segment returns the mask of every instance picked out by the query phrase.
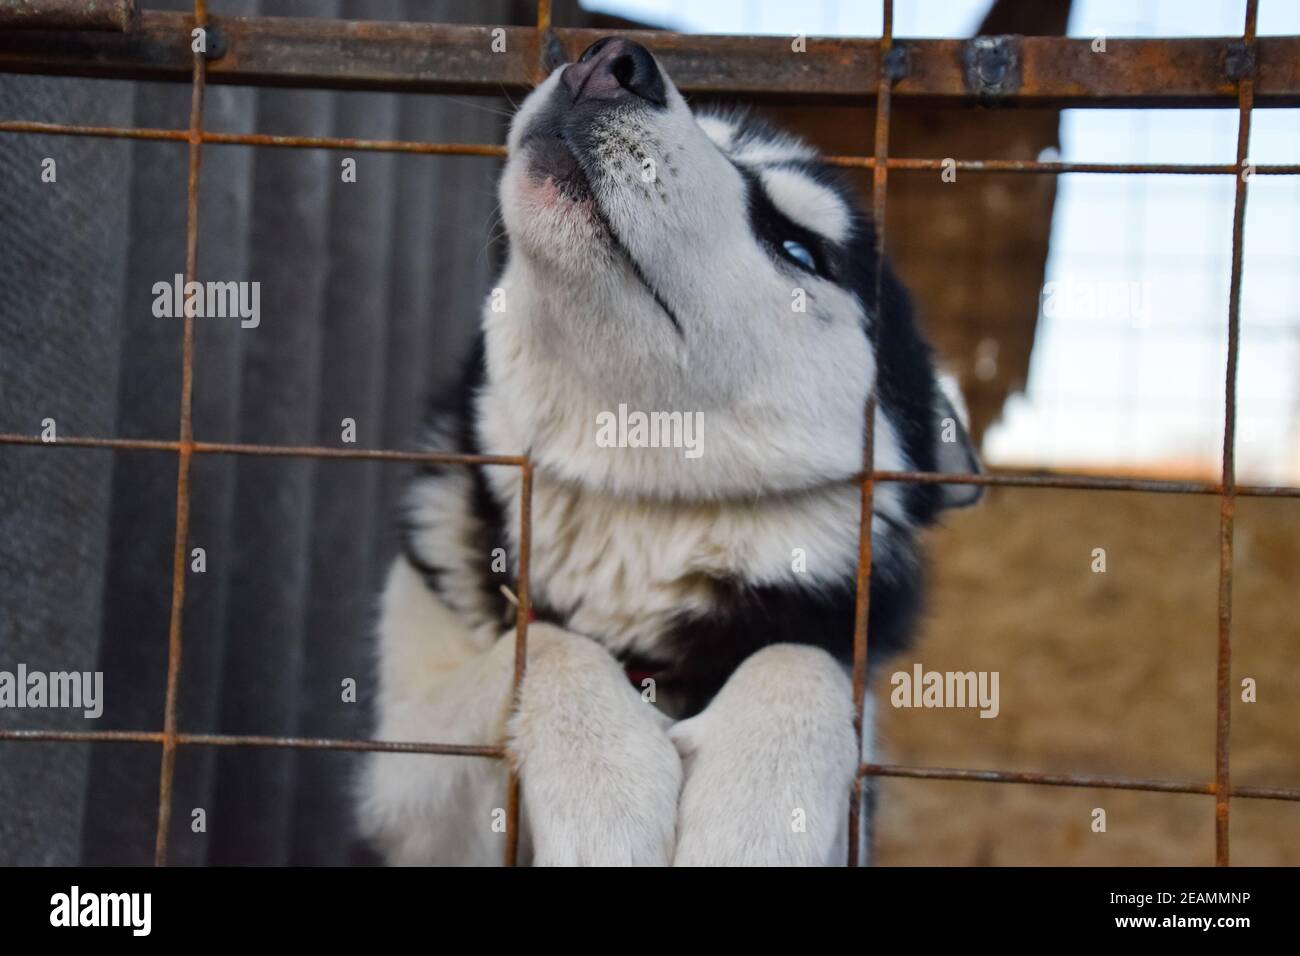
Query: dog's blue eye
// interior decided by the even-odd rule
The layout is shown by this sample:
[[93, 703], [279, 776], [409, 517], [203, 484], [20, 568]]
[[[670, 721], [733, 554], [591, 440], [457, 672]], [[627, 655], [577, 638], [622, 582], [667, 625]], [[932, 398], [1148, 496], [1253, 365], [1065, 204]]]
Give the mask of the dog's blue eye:
[[791, 240], [784, 240], [783, 247], [788, 256], [811, 271], [816, 271], [816, 262], [811, 252], [801, 243]]

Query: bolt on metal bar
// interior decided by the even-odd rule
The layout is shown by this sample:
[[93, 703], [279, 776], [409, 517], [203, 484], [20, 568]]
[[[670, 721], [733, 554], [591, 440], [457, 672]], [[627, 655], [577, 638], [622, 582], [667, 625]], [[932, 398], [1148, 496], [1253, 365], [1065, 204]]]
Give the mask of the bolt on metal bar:
[[[155, 849], [155, 866], [166, 866], [167, 860], [177, 742], [177, 720], [180, 666], [183, 649], [183, 625], [187, 547], [190, 506], [189, 484], [192, 456], [193, 422], [194, 317], [185, 309], [182, 345], [179, 442], [176, 491], [176, 514], [163, 733], [159, 788], [159, 800]], [[185, 253], [185, 283], [196, 281], [200, 174], [202, 154], [203, 105], [207, 56], [201, 52], [193, 52]], [[194, 0], [194, 21], [200, 29], [207, 25], [206, 0]]]
[[[1238, 80], [1239, 118], [1236, 158], [1240, 172], [1235, 182], [1225, 393], [1224, 430], [1222, 461], [1222, 493], [1220, 501], [1220, 550], [1216, 692], [1215, 776], [1216, 796], [1215, 821], [1216, 866], [1230, 866], [1230, 823], [1231, 613], [1234, 562], [1235, 474], [1235, 435], [1244, 231], [1248, 178], [1245, 174], [1250, 134], [1254, 87], [1253, 69], [1246, 69]], [[1243, 41], [1249, 59], [1253, 62], [1259, 0], [1247, 0]]]

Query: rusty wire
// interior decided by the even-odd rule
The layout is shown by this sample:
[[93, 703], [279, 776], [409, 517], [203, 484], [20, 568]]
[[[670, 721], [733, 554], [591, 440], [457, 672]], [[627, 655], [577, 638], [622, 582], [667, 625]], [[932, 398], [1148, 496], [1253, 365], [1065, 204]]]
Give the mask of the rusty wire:
[[[855, 732], [861, 745], [867, 669], [873, 485], [885, 482], [950, 483], [1016, 487], [1214, 495], [1220, 498], [1220, 551], [1217, 656], [1215, 774], [1209, 783], [1098, 775], [921, 767], [861, 763], [856, 774], [849, 823], [849, 862], [857, 862], [860, 799], [864, 777], [873, 776], [1214, 795], [1216, 864], [1229, 865], [1230, 798], [1300, 801], [1300, 789], [1231, 785], [1230, 768], [1231, 610], [1235, 500], [1241, 496], [1300, 498], [1300, 487], [1237, 485], [1234, 454], [1245, 204], [1249, 175], [1300, 175], [1300, 164], [1248, 165], [1247, 156], [1255, 89], [1255, 59], [1258, 0], [1248, 0], [1242, 42], [1244, 68], [1235, 78], [1239, 124], [1235, 164], [1134, 164], [889, 157], [889, 124], [893, 85], [906, 70], [893, 58], [893, 0], [883, 0], [882, 34], [878, 42], [874, 155], [824, 157], [831, 166], [873, 170], [872, 201], [877, 233], [876, 298], [879, 302], [889, 170], [960, 170], [979, 173], [1237, 175], [1234, 202], [1222, 470], [1219, 482], [999, 470], [977, 475], [874, 470], [874, 393], [864, 414], [864, 471], [853, 479], [861, 488], [853, 664]], [[0, 445], [173, 452], [178, 458], [176, 514], [164, 727], [161, 731], [70, 731], [0, 730], [0, 741], [160, 744], [162, 750], [154, 863], [165, 866], [177, 747], [182, 746], [248, 746], [509, 759], [504, 744], [466, 744], [187, 733], [178, 729], [179, 677], [182, 657], [185, 562], [190, 502], [189, 471], [195, 453], [508, 466], [520, 468], [520, 537], [512, 701], [517, 701], [525, 668], [530, 607], [529, 566], [534, 465], [527, 456], [195, 442], [192, 418], [194, 347], [193, 317], [186, 315], [183, 333], [179, 439], [173, 440], [67, 437], [48, 443], [34, 435], [0, 434]], [[190, 125], [186, 130], [67, 125], [23, 120], [0, 121], [0, 132], [100, 137], [186, 143], [189, 149], [185, 280], [196, 278], [199, 180], [203, 145], [338, 149], [435, 155], [506, 156], [505, 146], [213, 132], [203, 129], [203, 101], [207, 78], [205, 54], [193, 53]], [[520, 782], [516, 767], [508, 765], [505, 863], [518, 863]], [[540, 64], [545, 41], [553, 36], [550, 0], [538, 0], [535, 35]], [[206, 0], [194, 0], [194, 24], [208, 23]]]
[[[888, 168], [906, 171], [942, 171], [948, 169], [978, 173], [1042, 174], [1152, 174], [1175, 175], [1237, 175], [1241, 168], [1235, 164], [1121, 163], [978, 159], [888, 157], [884, 162]], [[416, 141], [214, 132], [204, 130], [199, 135], [207, 145], [241, 145], [263, 147], [343, 150], [363, 152], [386, 152], [425, 155], [448, 155], [505, 158], [509, 153], [503, 144], [469, 143], [440, 143]], [[166, 142], [189, 142], [189, 131], [176, 129], [75, 125], [23, 120], [0, 120], [0, 132], [27, 133]], [[871, 170], [879, 161], [875, 156], [825, 155], [821, 160], [832, 167]], [[1252, 175], [1300, 175], [1300, 164], [1259, 164], [1251, 166]]]
[[[1234, 554], [1236, 397], [1238, 368], [1245, 207], [1249, 179], [1245, 176], [1253, 103], [1253, 76], [1248, 72], [1239, 78], [1238, 102], [1239, 120], [1236, 159], [1243, 172], [1236, 180], [1233, 223], [1225, 385], [1225, 407], [1222, 461], [1222, 492], [1220, 500], [1220, 568], [1219, 579], [1216, 691], [1215, 794], [1216, 798], [1215, 825], [1216, 866], [1230, 865], [1230, 796], [1231, 640], [1231, 610]], [[1243, 41], [1248, 51], [1253, 51], [1256, 35], [1258, 0], [1247, 0]]]
[[[876, 474], [874, 466], [876, 395], [873, 385], [864, 409], [863, 442], [863, 473], [860, 479], [859, 525], [858, 532], [859, 550], [855, 586], [855, 605], [852, 664], [853, 727], [859, 759], [863, 751], [865, 698], [868, 669], [868, 628], [871, 592], [873, 503]], [[881, 301], [886, 224], [889, 129], [892, 87], [889, 71], [889, 56], [893, 40], [893, 0], [883, 0], [876, 107], [872, 199], [876, 265], [873, 281], [872, 307], [878, 315]], [[858, 865], [863, 789], [862, 775], [856, 773], [853, 784], [848, 821], [848, 867]]]
[[[1010, 468], [995, 468], [981, 474], [879, 470], [870, 472], [875, 483], [963, 484], [987, 487], [1010, 487], [1052, 490], [1097, 490], [1163, 494], [1222, 495], [1224, 486], [1220, 481], [1069, 473], [1047, 469], [1034, 471]], [[289, 457], [419, 463], [524, 467], [530, 461], [525, 455], [466, 454], [453, 452], [276, 445], [192, 441], [191, 450], [195, 454]], [[37, 446], [49, 448], [176, 452], [181, 448], [178, 440], [122, 439], [87, 436], [64, 436], [50, 442], [37, 435], [0, 432], [0, 445]], [[1276, 485], [1234, 485], [1236, 497], [1300, 498], [1300, 486]], [[859, 483], [866, 479], [866, 471], [844, 480]]]
[[[192, 406], [193, 402], [194, 316], [186, 308], [183, 325], [179, 439], [176, 492], [176, 513], [163, 732], [159, 787], [159, 801], [155, 845], [155, 866], [164, 866], [167, 860], [177, 742], [177, 721], [180, 667], [183, 649], [183, 624], [186, 559], [190, 506], [189, 482], [193, 450]], [[204, 53], [195, 51], [193, 55], [193, 73], [191, 99], [185, 252], [185, 283], [195, 281], [197, 274], [198, 218], [206, 60]], [[194, 0], [194, 20], [199, 29], [207, 26], [206, 0]]]
[[[199, 746], [250, 746], [278, 748], [407, 753], [501, 758], [505, 756], [504, 748], [499, 745], [472, 745], [398, 741], [377, 741], [350, 739], [311, 738], [265, 735], [238, 735], [176, 732], [174, 736], [176, 744]], [[163, 743], [166, 733], [158, 731], [78, 731], [4, 730], [0, 733], [0, 741], [75, 742], [88, 743]]]
[[[903, 778], [1024, 784], [1028, 785], [1214, 795], [1220, 792], [1216, 782], [1201, 782], [1079, 774], [921, 767], [863, 763], [859, 769], [859, 776], [871, 775]], [[1223, 792], [1236, 797], [1300, 802], [1300, 789], [1259, 787], [1226, 788]]]

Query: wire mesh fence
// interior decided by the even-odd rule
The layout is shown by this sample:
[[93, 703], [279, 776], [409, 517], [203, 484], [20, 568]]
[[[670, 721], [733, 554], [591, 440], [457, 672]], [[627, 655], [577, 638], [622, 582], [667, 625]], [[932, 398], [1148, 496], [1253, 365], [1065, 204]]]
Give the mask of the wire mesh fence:
[[[895, 777], [1196, 794], [1215, 797], [1215, 862], [1228, 866], [1231, 798], [1300, 801], [1300, 789], [1231, 785], [1230, 708], [1234, 516], [1237, 497], [1300, 498], [1300, 486], [1237, 485], [1235, 463], [1244, 216], [1251, 175], [1300, 175], [1300, 164], [1249, 165], [1251, 113], [1260, 98], [1272, 106], [1300, 103], [1300, 37], [1256, 38], [1258, 0], [1248, 0], [1242, 35], [1228, 44], [1212, 40], [1109, 41], [1116, 52], [1100, 74], [1069, 53], [1081, 41], [1017, 36], [962, 47], [955, 41], [899, 41], [893, 35], [893, 1], [884, 0], [880, 39], [825, 41], [814, 69], [789, 74], [771, 67], [772, 43], [754, 37], [694, 38], [647, 32], [636, 37], [658, 55], [683, 58], [687, 86], [710, 91], [875, 98], [873, 153], [826, 157], [833, 166], [871, 170], [878, 264], [883, 262], [889, 170], [957, 170], [976, 173], [1215, 174], [1235, 176], [1221, 474], [1217, 482], [999, 470], [977, 475], [874, 470], [874, 396], [865, 410], [857, 588], [852, 668], [856, 731], [861, 745], [870, 640], [871, 513], [876, 484], [900, 482], [1210, 495], [1220, 499], [1215, 749], [1212, 778], [1202, 781], [864, 764], [856, 775], [849, 828], [849, 863], [857, 863], [860, 800], [867, 777]], [[221, 133], [204, 129], [204, 93], [214, 75], [227, 82], [392, 89], [479, 90], [537, 82], [557, 53], [573, 54], [600, 35], [591, 30], [552, 29], [550, 0], [539, 0], [534, 28], [505, 28], [519, 54], [488, 64], [463, 51], [434, 67], [411, 51], [439, 35], [446, 53], [464, 32], [492, 29], [387, 23], [365, 34], [366, 50], [391, 52], [345, 71], [331, 39], [341, 35], [337, 22], [211, 18], [205, 0], [195, 0], [192, 16], [135, 12], [133, 0], [100, 5], [64, 0], [39, 0], [0, 10], [0, 27], [39, 27], [43, 32], [0, 34], [0, 71], [165, 79], [187, 61], [191, 98], [188, 129], [64, 125], [30, 119], [0, 120], [0, 133], [103, 137], [185, 143], [188, 148], [184, 282], [198, 276], [198, 218], [203, 148], [218, 145], [502, 157], [504, 145]], [[416, 451], [203, 442], [193, 430], [194, 316], [185, 312], [181, 353], [180, 426], [176, 440], [153, 440], [0, 434], [0, 445], [164, 453], [176, 455], [176, 512], [163, 727], [155, 731], [0, 730], [0, 741], [158, 744], [161, 750], [154, 860], [166, 865], [177, 749], [184, 746], [289, 748], [404, 753], [507, 760], [504, 743], [463, 744], [185, 733], [178, 721], [192, 464], [195, 455], [235, 455], [517, 467], [522, 474], [513, 686], [516, 696], [524, 675], [530, 614], [529, 573], [533, 464], [525, 455], [464, 455]], [[1235, 102], [1238, 118], [1236, 162], [1227, 164], [1110, 163], [891, 157], [889, 120], [896, 91], [907, 96], [1151, 105], [1172, 98], [1187, 102]], [[507, 787], [505, 862], [513, 866], [519, 853], [520, 779], [510, 766]], [[69, 40], [43, 30], [96, 30], [96, 40]], [[192, 31], [207, 31], [204, 52], [190, 52]], [[247, 54], [215, 67], [233, 47]]]

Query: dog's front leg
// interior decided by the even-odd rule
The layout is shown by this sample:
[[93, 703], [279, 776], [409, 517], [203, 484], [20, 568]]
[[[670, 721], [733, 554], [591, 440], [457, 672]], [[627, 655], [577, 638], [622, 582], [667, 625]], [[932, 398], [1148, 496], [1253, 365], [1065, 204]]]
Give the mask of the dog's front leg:
[[527, 667], [516, 711], [509, 724], [509, 751], [520, 770], [524, 810], [533, 839], [535, 865], [666, 865], [671, 861], [682, 774], [680, 759], [666, 732], [669, 721], [638, 694], [613, 656], [593, 641], [544, 623], [530, 627]]
[[842, 865], [847, 852], [846, 828], [857, 755], [850, 682], [844, 670], [827, 652], [811, 646], [780, 644], [765, 648], [746, 659], [702, 713], [675, 725], [669, 733], [681, 753], [686, 777], [679, 810], [675, 865]]

